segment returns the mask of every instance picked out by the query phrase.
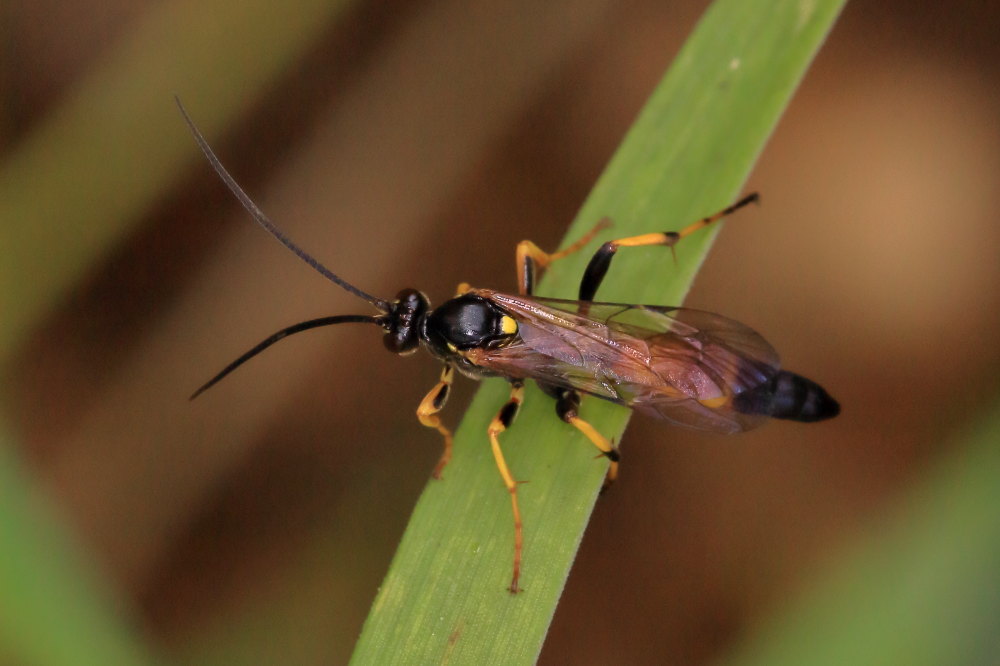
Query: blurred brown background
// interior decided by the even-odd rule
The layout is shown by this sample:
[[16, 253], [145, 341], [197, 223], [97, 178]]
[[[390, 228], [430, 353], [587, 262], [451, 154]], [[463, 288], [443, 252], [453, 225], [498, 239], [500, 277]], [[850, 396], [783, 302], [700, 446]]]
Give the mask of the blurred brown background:
[[[787, 601], [945, 454], [940, 442], [997, 394], [1000, 172], [1000, 5], [970, 2], [947, 3], [849, 2], [745, 188], [762, 192], [763, 205], [727, 225], [686, 303], [749, 323], [780, 349], [787, 366], [822, 382], [844, 405], [839, 420], [813, 427], [776, 423], [738, 439], [691, 433], [635, 418], [626, 437], [621, 481], [597, 507], [542, 655], [542, 663], [710, 663]], [[438, 435], [420, 427], [412, 412], [439, 372], [427, 358], [393, 359], [368, 328], [341, 327], [285, 341], [191, 405], [185, 396], [231, 359], [283, 325], [327, 314], [365, 311], [255, 230], [206, 165], [193, 155], [182, 179], [46, 319], [14, 359], [10, 412], [33, 466], [47, 482], [83, 538], [140, 611], [150, 636], [170, 652], [195, 662], [213, 654], [244, 655], [242, 662], [338, 663], [346, 659], [416, 498], [439, 452]], [[419, 287], [440, 303], [459, 281], [513, 289], [513, 248], [524, 237], [552, 249], [633, 118], [707, 4], [702, 2], [564, 1], [530, 11], [444, 2], [355, 3], [214, 143], [224, 162], [267, 212], [323, 262], [367, 290], [387, 297], [403, 286]], [[44, 1], [7, 7], [0, 149], [11, 149], [57, 108], [79, 78], [155, 4]], [[166, 81], [163, 106], [178, 92], [195, 117], [207, 102]], [[447, 413], [454, 424], [472, 390], [465, 382]], [[190, 141], [178, 117], [175, 141]]]

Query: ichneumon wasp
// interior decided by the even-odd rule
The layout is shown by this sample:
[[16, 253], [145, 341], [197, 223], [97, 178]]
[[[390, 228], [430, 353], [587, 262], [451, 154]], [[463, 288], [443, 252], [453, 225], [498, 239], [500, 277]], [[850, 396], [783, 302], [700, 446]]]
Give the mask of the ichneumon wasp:
[[433, 309], [424, 293], [411, 288], [402, 289], [392, 301], [374, 297], [340, 278], [284, 235], [254, 203], [222, 165], [177, 98], [178, 107], [208, 162], [255, 221], [287, 248], [329, 280], [375, 307], [379, 315], [338, 315], [309, 320], [276, 332], [232, 362], [190, 396], [192, 400], [258, 353], [291, 334], [323, 326], [344, 323], [369, 323], [382, 327], [386, 349], [402, 356], [423, 347], [444, 364], [440, 379], [416, 409], [419, 421], [443, 435], [444, 450], [432, 473], [437, 479], [452, 456], [452, 434], [438, 416], [448, 398], [456, 370], [472, 378], [502, 377], [511, 384], [510, 396], [487, 427], [487, 433], [499, 473], [511, 497], [515, 529], [511, 593], [518, 593], [522, 551], [522, 524], [517, 495], [517, 484], [504, 459], [498, 436], [512, 424], [523, 398], [524, 381], [532, 379], [555, 400], [557, 417], [581, 431], [610, 462], [606, 484], [616, 479], [619, 455], [615, 445], [579, 416], [581, 394], [592, 395], [681, 426], [732, 434], [753, 428], [768, 417], [810, 422], [836, 417], [841, 407], [819, 384], [781, 368], [776, 352], [755, 330], [717, 314], [685, 308], [597, 302], [593, 300], [617, 251], [623, 247], [660, 245], [672, 248], [681, 239], [758, 199], [755, 193], [678, 231], [660, 232], [606, 241], [594, 255], [584, 273], [576, 301], [534, 296], [534, 284], [550, 263], [580, 250], [609, 224], [603, 219], [585, 236], [562, 251], [547, 254], [530, 241], [521, 241], [516, 250], [518, 294], [511, 294], [460, 284], [456, 296]]

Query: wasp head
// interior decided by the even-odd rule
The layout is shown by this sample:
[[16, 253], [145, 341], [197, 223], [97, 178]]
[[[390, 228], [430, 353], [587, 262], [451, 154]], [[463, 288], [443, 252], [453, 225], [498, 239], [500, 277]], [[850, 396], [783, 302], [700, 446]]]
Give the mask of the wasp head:
[[416, 350], [419, 344], [421, 326], [430, 306], [428, 299], [420, 292], [414, 289], [407, 288], [400, 291], [392, 303], [384, 320], [387, 331], [383, 339], [385, 346], [389, 351], [402, 355], [411, 353]]

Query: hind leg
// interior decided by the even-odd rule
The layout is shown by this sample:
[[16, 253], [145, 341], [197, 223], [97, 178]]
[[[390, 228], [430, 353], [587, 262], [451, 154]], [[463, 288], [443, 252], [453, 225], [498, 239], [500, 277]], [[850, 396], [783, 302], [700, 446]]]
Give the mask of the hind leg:
[[694, 232], [711, 224], [747, 205], [758, 200], [758, 193], [753, 193], [711, 216], [703, 218], [679, 231], [671, 231], [646, 234], [610, 241], [601, 246], [590, 261], [582, 279], [579, 292], [579, 301], [592, 301], [609, 268], [612, 259], [620, 247], [633, 247], [657, 245], [667, 246], [673, 248], [680, 240]]
[[604, 490], [617, 479], [620, 456], [617, 448], [588, 422], [579, 417], [578, 413], [581, 397], [577, 391], [560, 387], [542, 386], [544, 390], [556, 399], [556, 412], [560, 419], [576, 428], [587, 437], [590, 441], [610, 462], [604, 485]]

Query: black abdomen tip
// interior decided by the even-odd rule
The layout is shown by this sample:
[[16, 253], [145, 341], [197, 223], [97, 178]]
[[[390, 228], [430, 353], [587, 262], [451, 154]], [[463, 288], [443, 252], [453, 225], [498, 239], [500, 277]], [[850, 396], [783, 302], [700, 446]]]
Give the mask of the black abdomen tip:
[[761, 414], [775, 418], [793, 420], [801, 422], [814, 422], [836, 417], [840, 412], [840, 405], [818, 384], [804, 377], [788, 371], [780, 371], [769, 381], [736, 396], [733, 404], [738, 411], [748, 414]]

